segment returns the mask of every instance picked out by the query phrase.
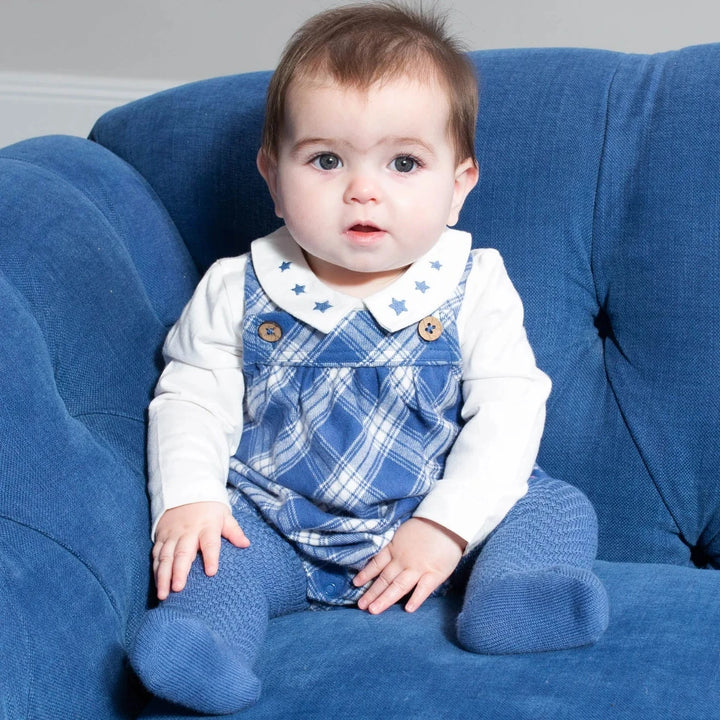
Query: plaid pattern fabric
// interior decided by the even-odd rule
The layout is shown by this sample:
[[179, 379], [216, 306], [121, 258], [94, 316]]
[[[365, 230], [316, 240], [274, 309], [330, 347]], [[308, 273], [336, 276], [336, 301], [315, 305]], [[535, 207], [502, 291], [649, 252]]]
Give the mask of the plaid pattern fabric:
[[[443, 473], [444, 459], [459, 430], [461, 398], [461, 361], [456, 322], [471, 261], [459, 286], [435, 314], [445, 328], [439, 338], [429, 343], [419, 336], [417, 323], [394, 334], [382, 329], [367, 310], [357, 310], [327, 335], [300, 321], [273, 303], [265, 294], [249, 260], [246, 279], [243, 345], [246, 388], [243, 435], [237, 452], [231, 460], [230, 483], [252, 501], [269, 523], [294, 544], [306, 565], [310, 598], [335, 603], [353, 602], [360, 593], [348, 579], [390, 540], [398, 526], [411, 516], [418, 504]], [[270, 341], [257, 331], [263, 323], [275, 323], [281, 339]]]

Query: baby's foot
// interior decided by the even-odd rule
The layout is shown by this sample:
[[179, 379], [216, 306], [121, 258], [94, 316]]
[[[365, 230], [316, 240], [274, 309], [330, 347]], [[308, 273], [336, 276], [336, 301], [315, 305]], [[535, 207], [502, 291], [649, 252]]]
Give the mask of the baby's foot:
[[609, 605], [606, 591], [600, 581], [590, 570], [567, 565], [543, 569], [509, 573], [475, 589], [473, 596], [467, 596], [457, 622], [458, 639], [465, 648], [474, 652], [488, 654], [505, 654], [567, 649], [595, 643], [606, 629], [609, 618]]
[[148, 690], [162, 698], [206, 714], [230, 714], [253, 704], [259, 698], [260, 682], [243, 657], [198, 619], [162, 607], [148, 613], [143, 622], [131, 652], [131, 664]]

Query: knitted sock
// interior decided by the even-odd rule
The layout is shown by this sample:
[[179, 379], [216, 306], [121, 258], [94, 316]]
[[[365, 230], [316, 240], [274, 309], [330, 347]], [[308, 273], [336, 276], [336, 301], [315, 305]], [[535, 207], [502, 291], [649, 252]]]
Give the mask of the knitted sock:
[[228, 714], [253, 704], [260, 696], [260, 680], [252, 673], [250, 658], [245, 656], [239, 646], [230, 643], [211, 629], [206, 622], [183, 612], [162, 606], [148, 613], [141, 626], [131, 656], [131, 663], [147, 689], [157, 696], [205, 714]]
[[148, 690], [158, 696], [205, 714], [226, 714], [238, 711], [254, 703], [260, 694], [260, 682], [252, 670], [252, 664], [265, 633], [269, 617], [306, 608], [306, 575], [293, 549], [256, 515], [245, 507], [235, 515], [252, 543], [249, 548], [240, 549], [223, 540], [218, 573], [212, 577], [205, 576], [200, 556], [194, 561], [185, 590], [173, 593], [155, 609], [146, 613], [130, 651], [131, 664]]
[[517, 503], [490, 537], [480, 552], [470, 574], [462, 610], [457, 621], [458, 639], [465, 648], [474, 652], [492, 654], [532, 652], [566, 649], [594, 643], [607, 628], [609, 611], [606, 591], [591, 569], [597, 549], [597, 519], [591, 504], [579, 490], [538, 471], [530, 480], [528, 494]]

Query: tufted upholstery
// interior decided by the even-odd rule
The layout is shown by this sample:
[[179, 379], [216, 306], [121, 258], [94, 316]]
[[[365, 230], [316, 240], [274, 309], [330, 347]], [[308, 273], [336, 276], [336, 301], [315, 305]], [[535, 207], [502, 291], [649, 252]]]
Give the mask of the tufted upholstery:
[[[1, 153], [0, 162], [0, 379], [2, 456], [0, 462], [3, 560], [0, 587], [12, 589], [13, 613], [2, 618], [3, 631], [26, 644], [27, 653], [2, 655], [23, 668], [16, 687], [25, 686], [28, 691], [1, 695], [31, 703], [37, 681], [54, 687], [55, 717], [68, 717], [66, 702], [88, 703], [102, 716], [112, 717], [114, 703], [93, 704], [96, 683], [106, 683], [109, 667], [121, 678], [126, 630], [144, 607], [147, 590], [147, 508], [144, 473], [145, 410], [161, 364], [159, 349], [168, 324], [176, 316], [197, 275], [185, 256], [167, 246], [163, 263], [176, 279], [166, 284], [158, 274], [155, 250], [178, 237], [165, 212], [158, 209], [143, 180], [110, 153], [78, 138], [34, 139]], [[31, 705], [8, 705], [6, 718], [36, 717]], [[75, 675], [87, 678], [68, 698], [67, 679]], [[82, 634], [67, 617], [95, 619]], [[97, 643], [97, 635], [113, 639], [110, 647]]]
[[[530, 718], [717, 718], [720, 696], [719, 575], [696, 567], [720, 567], [719, 399], [720, 355], [720, 44], [650, 56], [583, 50], [514, 50], [474, 53], [482, 89], [477, 145], [482, 177], [465, 208], [459, 226], [472, 232], [476, 244], [498, 247], [525, 302], [527, 327], [540, 364], [554, 379], [540, 461], [549, 472], [581, 487], [596, 505], [600, 521], [600, 574], [609, 588], [613, 608], [610, 629], [596, 647], [572, 652], [508, 658], [480, 658], [461, 651], [452, 640], [453, 599], [433, 601], [411, 619], [396, 608], [377, 619], [351, 610], [283, 617], [272, 623], [260, 670], [266, 689], [263, 701], [241, 717], [254, 718]], [[203, 271], [218, 256], [238, 253], [279, 223], [254, 164], [268, 73], [211, 79], [159, 94], [109, 113], [97, 122], [91, 142], [74, 138], [37, 138], [0, 151], [0, 643], [0, 718], [130, 718], [140, 713], [146, 700], [124, 664], [124, 648], [149, 595], [148, 518], [144, 473], [145, 408], [160, 369], [160, 344]], [[144, 717], [179, 717], [177, 710], [150, 705]]]

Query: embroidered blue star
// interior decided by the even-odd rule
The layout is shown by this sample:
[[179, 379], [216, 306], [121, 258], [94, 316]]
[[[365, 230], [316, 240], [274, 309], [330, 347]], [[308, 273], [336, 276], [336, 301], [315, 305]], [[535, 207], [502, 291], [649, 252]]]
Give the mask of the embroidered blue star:
[[321, 302], [316, 302], [315, 305], [314, 310], [324, 313], [330, 308], [333, 306], [327, 301], [323, 301]]
[[415, 283], [416, 287], [416, 291], [417, 290], [424, 294], [426, 291], [430, 289], [430, 285], [429, 287], [424, 280], [419, 282], [417, 280]]
[[432, 268], [436, 270], [440, 270], [442, 268], [442, 264], [438, 261], [432, 261], [430, 264]]
[[305, 286], [303, 285], [296, 284], [294, 288], [292, 288], [292, 291], [297, 295], [299, 295], [305, 293]]
[[292, 263], [289, 261], [283, 261], [279, 267], [280, 271], [284, 272], [290, 269]]
[[398, 316], [403, 312], [407, 311], [405, 300], [398, 300], [393, 297], [392, 303], [388, 306], [393, 309]]

